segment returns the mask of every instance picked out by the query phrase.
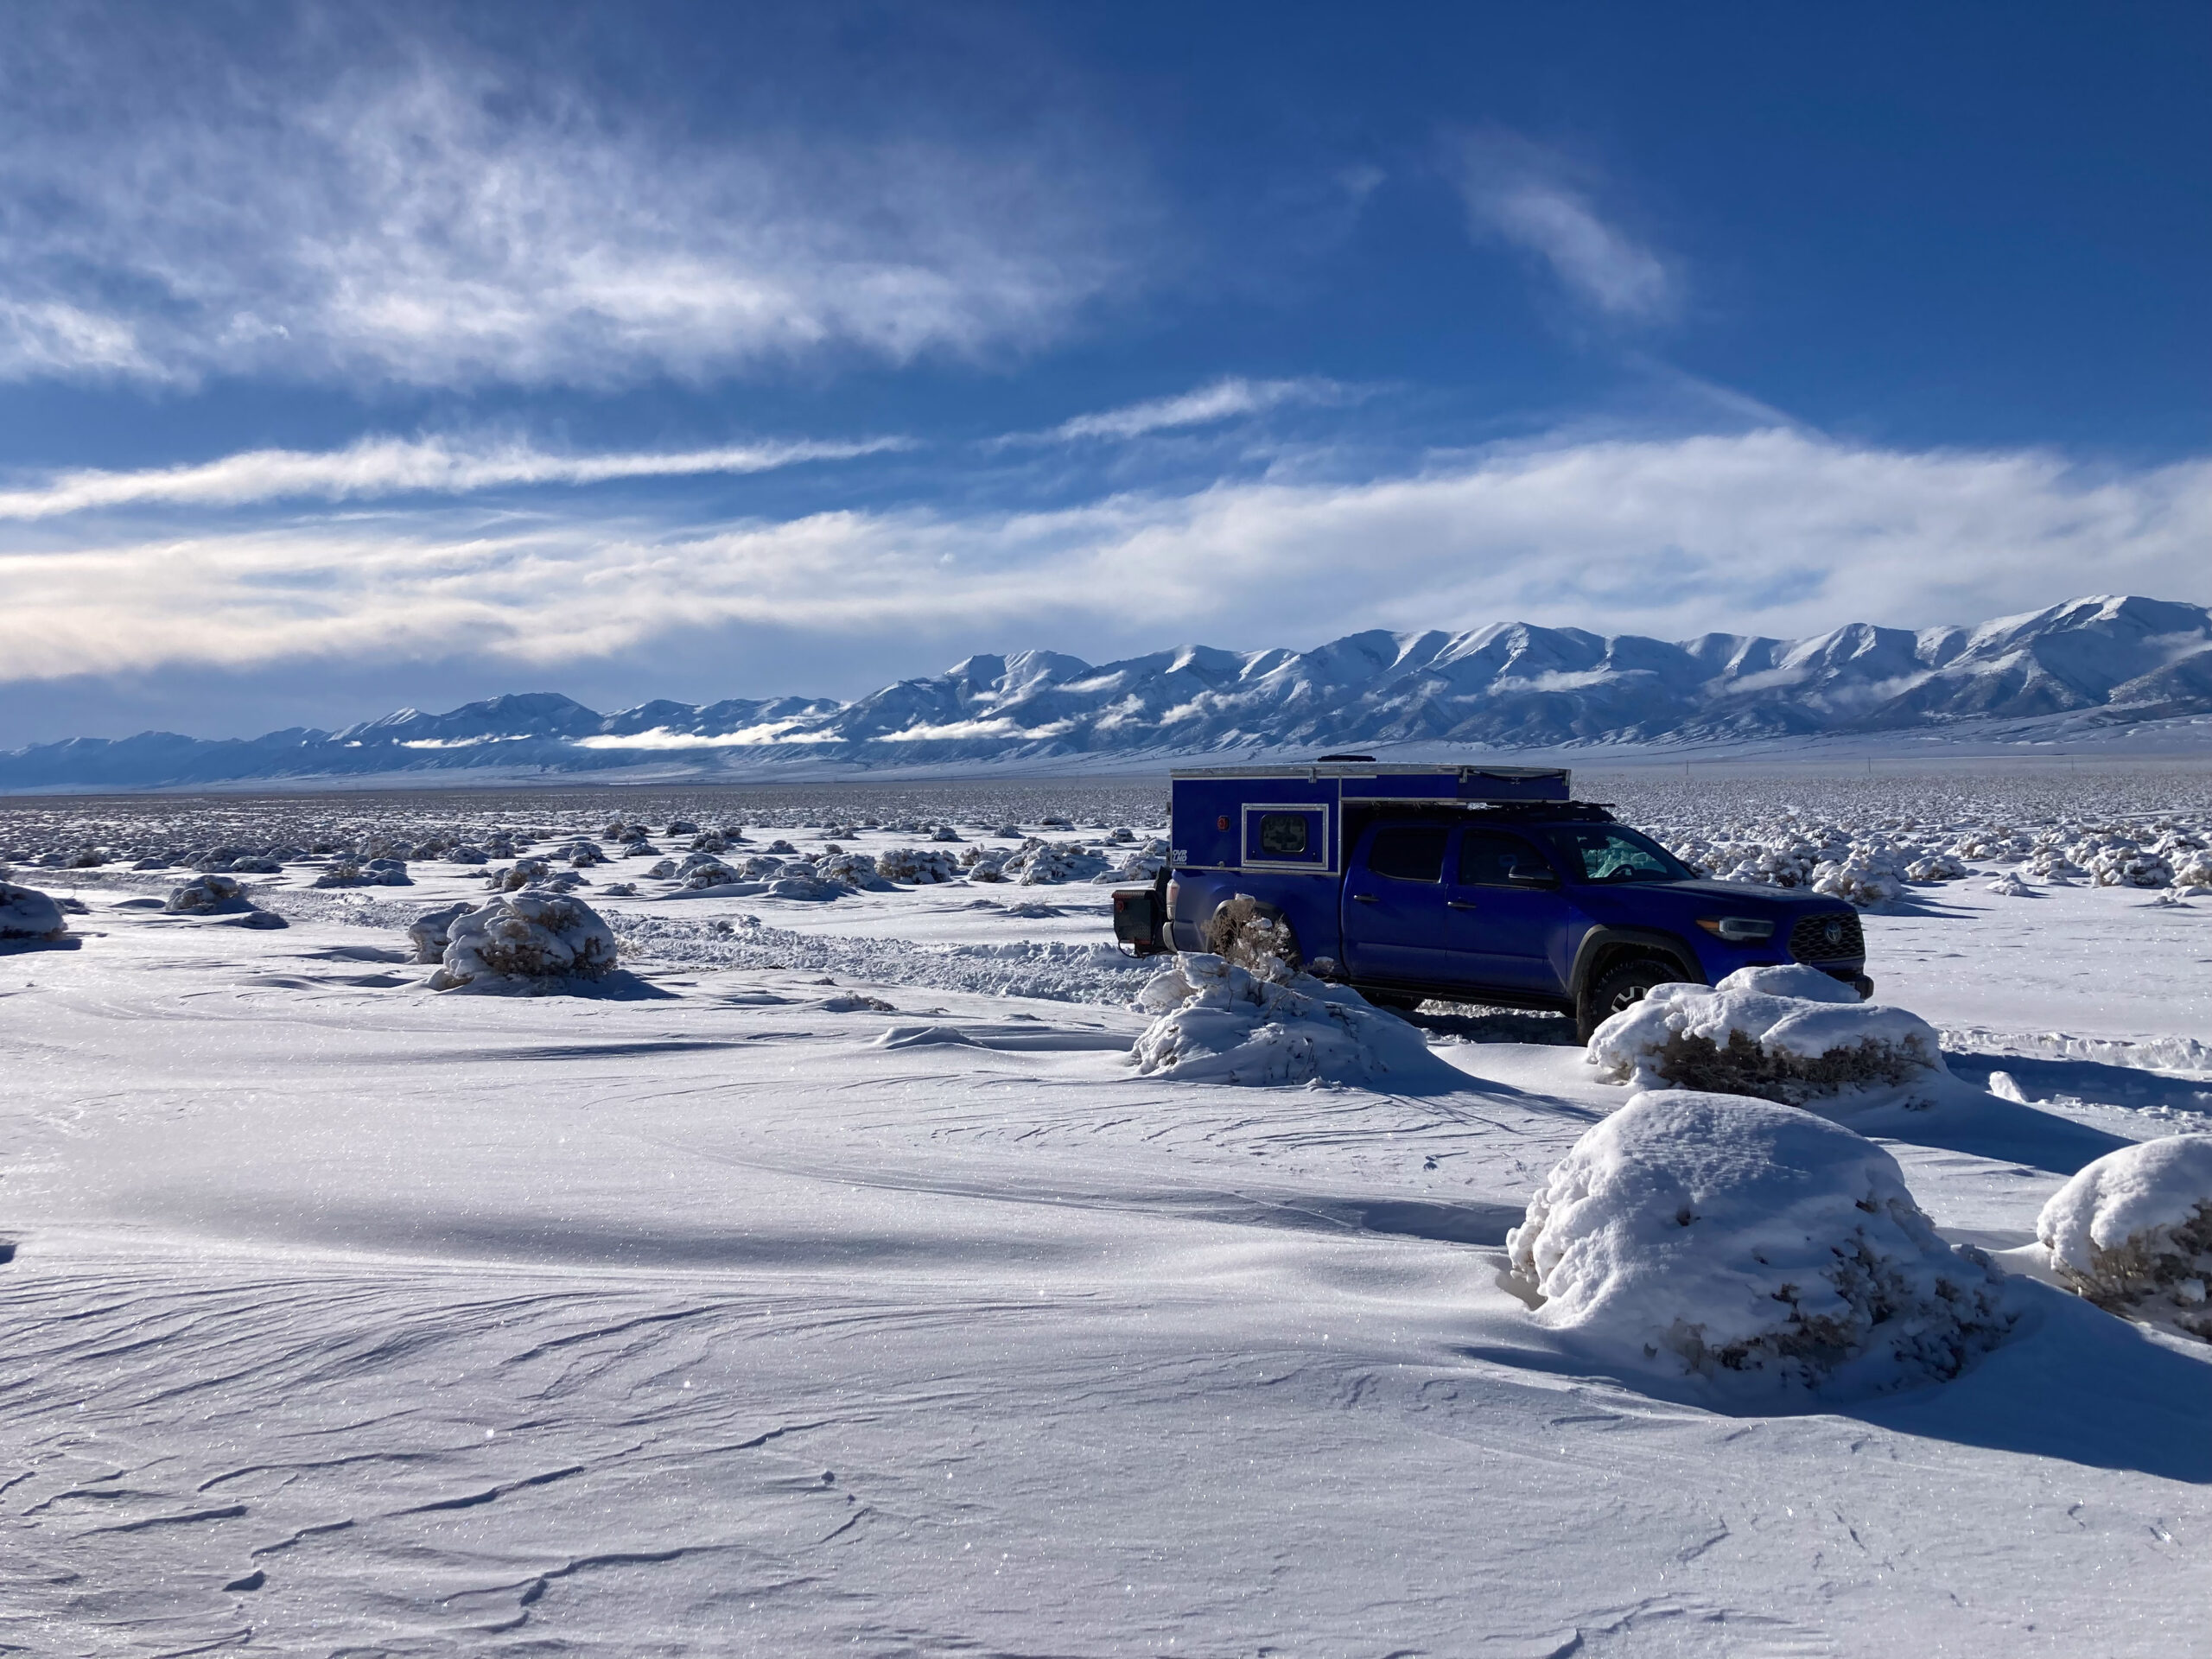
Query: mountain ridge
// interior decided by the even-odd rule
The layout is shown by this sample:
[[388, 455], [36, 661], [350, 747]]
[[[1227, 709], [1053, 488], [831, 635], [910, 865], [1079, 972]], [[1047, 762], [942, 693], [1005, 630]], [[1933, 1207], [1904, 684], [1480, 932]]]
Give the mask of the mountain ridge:
[[1941, 731], [1974, 723], [2071, 721], [2075, 729], [2109, 729], [2212, 712], [2212, 608], [2124, 594], [2088, 597], [1975, 626], [1901, 630], [1855, 622], [1803, 640], [1716, 632], [1679, 642], [1505, 621], [1461, 632], [1363, 631], [1303, 652], [1278, 647], [1245, 653], [1187, 645], [1101, 665], [1048, 650], [970, 656], [942, 674], [903, 680], [849, 702], [807, 697], [736, 698], [696, 705], [658, 699], [605, 715], [556, 692], [507, 694], [436, 715], [410, 708], [331, 732], [294, 727], [251, 739], [204, 740], [153, 731], [119, 740], [74, 738], [0, 753], [0, 790], [138, 789], [404, 774], [448, 784], [493, 770], [578, 777], [653, 764], [712, 780], [802, 764], [861, 772], [1150, 755], [1161, 758], [1325, 747], [1453, 744], [1491, 750], [1728, 743]]

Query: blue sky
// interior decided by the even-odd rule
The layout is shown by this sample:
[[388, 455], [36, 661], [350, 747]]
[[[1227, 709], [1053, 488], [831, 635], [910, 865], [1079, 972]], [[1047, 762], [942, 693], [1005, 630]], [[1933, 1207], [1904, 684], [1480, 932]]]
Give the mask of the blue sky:
[[797, 6], [624, 6], [17, 8], [0, 34], [0, 744], [160, 728], [220, 736], [546, 688], [609, 709], [656, 696], [853, 695], [976, 652], [1045, 646], [1096, 659], [1173, 643], [1309, 645], [1359, 627], [1465, 627], [1509, 619], [1670, 636], [1972, 620], [2105, 590], [2211, 602], [2212, 12], [2199, 5], [2098, 7]]

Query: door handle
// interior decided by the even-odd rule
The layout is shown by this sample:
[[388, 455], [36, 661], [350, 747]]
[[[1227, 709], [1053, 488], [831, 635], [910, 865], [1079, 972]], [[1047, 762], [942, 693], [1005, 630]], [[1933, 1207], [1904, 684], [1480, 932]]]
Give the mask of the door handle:
[[1361, 893], [1351, 895], [1356, 902], [1372, 904], [1377, 902], [1376, 896], [1371, 894]]
[[1462, 911], [1476, 911], [1479, 906], [1472, 901], [1453, 900], [1446, 900], [1447, 908]]

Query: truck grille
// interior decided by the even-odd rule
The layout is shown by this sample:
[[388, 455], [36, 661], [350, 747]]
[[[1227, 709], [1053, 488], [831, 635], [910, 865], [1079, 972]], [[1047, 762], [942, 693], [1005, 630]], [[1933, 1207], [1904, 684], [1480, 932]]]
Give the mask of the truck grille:
[[1866, 951], [1859, 919], [1854, 912], [1840, 912], [1808, 917], [1798, 921], [1792, 929], [1789, 939], [1790, 954], [1797, 961], [1809, 963], [1863, 959]]

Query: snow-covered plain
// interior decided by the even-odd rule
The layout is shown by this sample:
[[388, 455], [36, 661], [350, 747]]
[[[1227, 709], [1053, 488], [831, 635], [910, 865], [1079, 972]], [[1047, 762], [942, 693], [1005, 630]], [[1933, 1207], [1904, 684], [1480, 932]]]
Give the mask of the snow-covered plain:
[[[1144, 855], [1160, 797], [1141, 787], [940, 791], [20, 804], [0, 817], [13, 880], [84, 903], [63, 942], [15, 942], [0, 964], [0, 1641], [30, 1652], [1700, 1655], [2212, 1653], [2202, 1591], [2212, 1557], [2212, 1346], [2094, 1308], [2037, 1267], [2037, 1216], [2077, 1169], [2126, 1144], [2212, 1126], [2212, 900], [2177, 887], [2051, 885], [2012, 836], [2205, 837], [2212, 805], [2202, 772], [2097, 779], [1611, 780], [1591, 793], [1676, 841], [1931, 858], [1978, 834], [1965, 879], [1904, 883], [1866, 914], [1878, 996], [1936, 1027], [1955, 1095], [1860, 1118], [1938, 1230], [2006, 1267], [2011, 1335], [1955, 1380], [1882, 1393], [1760, 1396], [1621, 1366], [1533, 1312], [1508, 1274], [1507, 1236], [1573, 1146], [1625, 1102], [1550, 1017], [1433, 1007], [1421, 1019], [1447, 1085], [1257, 1087], [1139, 1072], [1147, 970], [1108, 949], [1106, 873]], [[582, 996], [436, 993], [406, 927], [535, 858], [607, 920], [623, 970]], [[991, 849], [1002, 876], [785, 897], [747, 858], [830, 860]], [[162, 906], [195, 868], [220, 862], [283, 929]], [[719, 829], [743, 829], [715, 857], [742, 879], [699, 889], [645, 873]], [[316, 882], [396, 856], [408, 884]], [[1040, 880], [1004, 872], [1035, 841]], [[607, 833], [642, 821], [645, 851]]]

